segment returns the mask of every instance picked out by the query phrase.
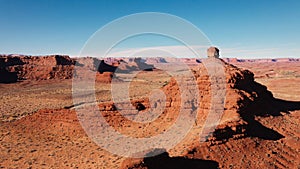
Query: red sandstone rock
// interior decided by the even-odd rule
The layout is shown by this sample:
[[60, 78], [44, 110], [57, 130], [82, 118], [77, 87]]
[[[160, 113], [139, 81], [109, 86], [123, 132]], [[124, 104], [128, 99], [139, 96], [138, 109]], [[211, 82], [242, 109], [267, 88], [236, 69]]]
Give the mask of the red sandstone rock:
[[[202, 124], [211, 105], [211, 81], [205, 69], [201, 63], [193, 72], [200, 92], [199, 117], [194, 125], [196, 129], [191, 132], [184, 141], [174, 148], [180, 157], [174, 157], [170, 155], [149, 159], [139, 159], [135, 160], [127, 159], [121, 167], [128, 168], [141, 168], [162, 167], [185, 167], [192, 165], [200, 167], [207, 166], [216, 167], [214, 161], [218, 162], [221, 168], [260, 168], [296, 168], [300, 165], [299, 157], [299, 132], [297, 132], [300, 116], [295, 114], [277, 117], [279, 112], [297, 109], [297, 102], [293, 105], [273, 98], [272, 94], [268, 91], [266, 87], [254, 81], [254, 76], [252, 72], [224, 63], [226, 79], [226, 97], [224, 113], [220, 123], [205, 143], [200, 144], [198, 139], [199, 133], [198, 127]], [[39, 167], [44, 166], [55, 168], [68, 166], [72, 167], [95, 168], [111, 166], [119, 166], [120, 159], [103, 151], [86, 136], [79, 123], [75, 111], [66, 109], [44, 109], [16, 121], [1, 123], [1, 154], [2, 158], [0, 162], [1, 166]], [[146, 124], [134, 123], [119, 114], [112, 102], [99, 103], [99, 108], [109, 124], [122, 133], [130, 136], [141, 137], [149, 137], [162, 132], [172, 125], [177, 116], [180, 105], [180, 93], [177, 82], [173, 78], [162, 90], [167, 94], [166, 111], [152, 124]], [[36, 79], [45, 79], [49, 76], [55, 78], [69, 77], [65, 73], [69, 62], [46, 57], [45, 60], [17, 57], [0, 57], [1, 68], [9, 73], [16, 72], [18, 76]], [[138, 109], [143, 105], [147, 111], [149, 107], [149, 100], [143, 99], [131, 100], [133, 106], [129, 108]], [[101, 74], [96, 72], [96, 81], [110, 82], [111, 72], [105, 72]], [[261, 120], [268, 128], [259, 123], [256, 117], [271, 116]], [[283, 136], [270, 129], [272, 127], [288, 138], [277, 140]], [[42, 63], [36, 69], [28, 66], [38, 62]], [[35, 72], [31, 74], [29, 70], [35, 71], [41, 69], [46, 76]], [[90, 67], [89, 72], [95, 72], [95, 68]], [[148, 113], [141, 109], [138, 113]], [[52, 69], [48, 69], [48, 61]], [[205, 159], [199, 163], [198, 159]], [[171, 149], [169, 154], [174, 153]]]
[[[55, 55], [51, 56], [38, 56], [34, 57], [28, 56], [0, 56], [0, 69], [17, 75], [16, 79], [13, 81], [22, 80], [36, 80], [59, 79], [69, 79], [73, 76], [72, 72], [74, 67], [74, 63], [75, 63], [72, 59], [67, 56]], [[10, 79], [11, 77], [6, 75], [1, 77], [4, 82], [6, 78]]]

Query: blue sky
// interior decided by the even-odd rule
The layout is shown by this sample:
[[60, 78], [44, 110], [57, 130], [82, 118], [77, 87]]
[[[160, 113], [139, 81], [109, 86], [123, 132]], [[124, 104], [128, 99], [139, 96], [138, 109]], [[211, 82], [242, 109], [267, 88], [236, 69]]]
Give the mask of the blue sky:
[[[0, 53], [5, 54], [9, 54], [13, 53], [38, 55], [49, 54], [66, 54], [74, 56], [78, 55], [80, 50], [91, 35], [101, 27], [117, 18], [127, 15], [140, 12], [159, 12], [173, 14], [189, 21], [195, 25], [204, 32], [214, 45], [218, 46], [221, 50], [223, 57], [255, 58], [300, 57], [300, 1], [278, 0], [248, 0], [233, 0], [197, 1], [189, 2], [172, 0], [158, 1], [146, 1], [142, 0], [122, 1], [107, 0], [99, 1], [83, 1], [75, 0], [71, 1], [63, 0], [0, 0]], [[142, 47], [138, 45], [144, 44], [144, 47], [155, 46], [155, 43], [147, 43], [140, 40], [135, 47]]]

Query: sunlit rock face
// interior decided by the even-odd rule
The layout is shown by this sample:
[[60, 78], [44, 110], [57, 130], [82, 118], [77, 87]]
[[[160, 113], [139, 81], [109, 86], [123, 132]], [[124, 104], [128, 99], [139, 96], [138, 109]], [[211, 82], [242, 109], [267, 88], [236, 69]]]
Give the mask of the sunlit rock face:
[[208, 58], [219, 58], [219, 49], [215, 47], [211, 47], [207, 49], [207, 54]]

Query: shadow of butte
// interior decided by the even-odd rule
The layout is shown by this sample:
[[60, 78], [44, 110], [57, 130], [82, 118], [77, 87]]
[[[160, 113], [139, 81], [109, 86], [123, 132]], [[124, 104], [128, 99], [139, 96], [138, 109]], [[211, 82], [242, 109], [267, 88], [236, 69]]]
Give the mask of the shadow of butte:
[[217, 169], [220, 167], [219, 166], [218, 162], [211, 160], [191, 159], [186, 158], [182, 157], [170, 157], [168, 153], [166, 152], [157, 156], [145, 158], [144, 161], [144, 165], [149, 169], [180, 169], [184, 168], [191, 169]]
[[275, 98], [273, 102], [273, 103], [276, 107], [279, 110], [277, 111], [286, 112], [291, 111], [300, 110], [300, 101], [289, 101], [276, 98]]

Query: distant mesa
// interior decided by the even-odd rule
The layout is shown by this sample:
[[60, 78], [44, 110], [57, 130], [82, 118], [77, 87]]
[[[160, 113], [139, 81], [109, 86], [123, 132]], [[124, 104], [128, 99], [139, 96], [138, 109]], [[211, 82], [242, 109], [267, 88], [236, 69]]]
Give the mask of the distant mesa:
[[110, 72], [127, 73], [133, 71], [138, 71], [142, 70], [147, 71], [152, 71], [155, 67], [151, 64], [146, 63], [143, 59], [139, 58], [106, 58], [102, 59], [87, 57], [85, 58], [77, 58], [76, 60], [78, 65], [85, 67], [91, 69], [89, 70], [97, 71], [102, 74], [102, 73], [106, 72]]
[[72, 78], [72, 72], [75, 62], [75, 61], [71, 59], [67, 56], [58, 55], [44, 56], [34, 56], [12, 55], [0, 55], [0, 66], [1, 78], [0, 82], [6, 82], [11, 83], [16, 82], [22, 80], [36, 80], [59, 79], [68, 79]]
[[163, 63], [167, 63], [167, 62], [166, 58], [160, 57], [150, 57], [148, 58], [144, 58], [144, 62], [148, 64]]
[[[151, 71], [155, 68], [152, 64], [148, 64], [140, 58], [119, 58], [117, 59], [113, 58], [109, 58], [101, 59], [89, 57], [81, 58], [71, 58], [65, 55], [34, 56], [16, 55], [0, 55], [0, 74], [1, 76], [0, 83], [14, 83], [18, 81], [31, 80], [38, 80], [61, 79], [72, 79], [74, 71], [75, 66], [78, 67], [78, 70], [89, 70], [93, 72], [97, 72], [101, 74], [105, 73], [105, 75], [98, 75], [100, 81], [101, 78], [107, 78], [112, 77], [112, 75], [116, 70], [120, 73], [128, 73], [134, 71], [142, 70], [147, 71]], [[103, 80], [108, 82], [111, 80], [107, 79]]]
[[[154, 64], [161, 63], [172, 63], [181, 62], [192, 67], [202, 63], [202, 59], [192, 58], [167, 58], [160, 57], [138, 58], [101, 58], [103, 59], [89, 57], [77, 58], [71, 58], [66, 55], [31, 56], [21, 55], [0, 55], [0, 74], [1, 76], [0, 83], [14, 83], [18, 81], [31, 80], [65, 79], [71, 79], [73, 76], [73, 71], [75, 67], [81, 67], [88, 70], [102, 74], [108, 71], [111, 75], [117, 71], [119, 73], [129, 73], [133, 71], [151, 71], [155, 69]], [[286, 62], [300, 62], [300, 59], [289, 58], [267, 59], [248, 59], [226, 58], [222, 58], [225, 62], [232, 63], [253, 63]], [[216, 47], [211, 47], [207, 49], [207, 58], [220, 58], [220, 50]], [[105, 78], [107, 78], [107, 72], [106, 74]], [[108, 79], [103, 81], [109, 81]], [[99, 76], [100, 79], [102, 75]]]
[[284, 58], [268, 59], [270, 58], [262, 59], [245, 59], [229, 58], [223, 58], [221, 59], [229, 63], [236, 63], [240, 62], [251, 63], [266, 63], [283, 62], [299, 62], [300, 60], [300, 59], [294, 58]]

